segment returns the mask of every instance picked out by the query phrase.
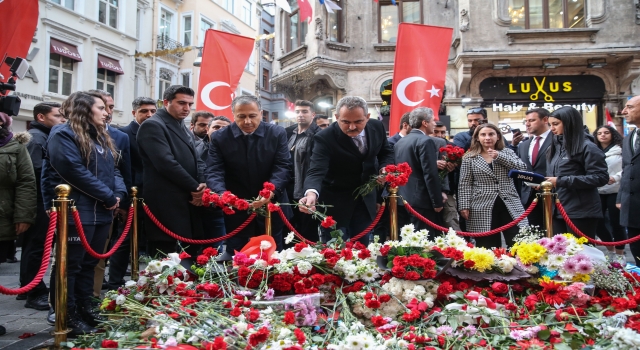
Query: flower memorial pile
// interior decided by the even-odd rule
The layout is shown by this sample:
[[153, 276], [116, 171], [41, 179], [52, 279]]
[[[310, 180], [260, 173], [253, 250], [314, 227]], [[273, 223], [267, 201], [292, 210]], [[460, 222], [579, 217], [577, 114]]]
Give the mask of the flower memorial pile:
[[[550, 239], [541, 237], [535, 227], [523, 228], [512, 248], [491, 250], [475, 247], [451, 231], [444, 236], [434, 237], [425, 230], [415, 231], [410, 225], [402, 228], [400, 241], [374, 242], [368, 245], [334, 239], [331, 244], [310, 244], [294, 241], [292, 232], [285, 240], [294, 247], [267, 255], [272, 243], [263, 240], [259, 254], [236, 254], [232, 262], [216, 263], [217, 250], [208, 247], [199, 256], [171, 253], [165, 259], [150, 261], [137, 281], [130, 281], [116, 291], [108, 292], [100, 309], [109, 319], [101, 325], [102, 332], [78, 338], [66, 346], [81, 348], [101, 348], [226, 349], [345, 349], [640, 349], [640, 276], [627, 271], [617, 263], [608, 263], [603, 254], [570, 235], [558, 235]], [[516, 273], [526, 277], [509, 280]]]

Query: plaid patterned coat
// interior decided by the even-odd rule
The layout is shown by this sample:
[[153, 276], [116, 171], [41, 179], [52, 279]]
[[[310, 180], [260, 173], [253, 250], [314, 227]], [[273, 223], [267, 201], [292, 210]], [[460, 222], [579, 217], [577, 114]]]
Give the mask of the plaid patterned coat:
[[[480, 154], [472, 157], [464, 156], [461, 166], [460, 177], [458, 192], [458, 205], [460, 210], [469, 209], [469, 217], [467, 224], [467, 230], [471, 232], [485, 232], [491, 229], [492, 212], [495, 200], [499, 195], [504, 202], [512, 218], [518, 218], [524, 211], [520, 198], [516, 190], [512, 179], [507, 176], [511, 169], [526, 170], [526, 166], [522, 161], [512, 150], [506, 148], [498, 152], [498, 157], [492, 162], [493, 170]], [[528, 221], [524, 219], [518, 226], [528, 225]]]

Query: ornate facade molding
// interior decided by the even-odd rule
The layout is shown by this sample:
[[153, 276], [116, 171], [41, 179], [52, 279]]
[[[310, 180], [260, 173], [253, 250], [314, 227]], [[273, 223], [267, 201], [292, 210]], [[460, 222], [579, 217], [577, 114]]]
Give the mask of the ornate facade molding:
[[304, 61], [306, 59], [307, 45], [303, 45], [298, 48], [291, 51], [283, 55], [277, 59], [280, 63], [282, 68], [296, 62], [300, 61]]
[[395, 51], [396, 49], [396, 44], [394, 43], [379, 43], [373, 45], [375, 50], [378, 51]]
[[540, 29], [518, 30], [508, 30], [506, 34], [508, 38], [509, 45], [516, 44], [524, 44], [528, 45], [533, 44], [547, 44], [570, 43], [583, 43], [585, 42], [596, 43], [596, 36], [600, 29], [596, 28], [577, 28], [575, 29]]
[[492, 3], [493, 7], [492, 16], [495, 23], [501, 26], [509, 27], [511, 24], [511, 20], [508, 9], [509, 5], [509, 0], [493, 0]]
[[393, 78], [393, 71], [388, 71], [382, 73], [377, 77], [373, 80], [370, 86], [369, 97], [368, 101], [373, 102], [381, 102], [380, 91], [380, 87], [384, 81], [388, 80]]
[[603, 23], [607, 18], [609, 14], [607, 10], [609, 0], [588, 0], [587, 7], [588, 14], [586, 20], [587, 27], [591, 27], [594, 24]]
[[350, 48], [351, 46], [347, 44], [335, 42], [326, 41], [326, 47], [330, 49], [340, 51], [347, 52]]

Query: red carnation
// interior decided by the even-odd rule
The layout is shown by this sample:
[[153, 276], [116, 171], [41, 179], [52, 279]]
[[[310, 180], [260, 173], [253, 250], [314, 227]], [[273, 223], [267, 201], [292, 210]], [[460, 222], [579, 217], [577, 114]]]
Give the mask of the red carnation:
[[286, 324], [292, 325], [295, 324], [295, 315], [293, 312], [289, 311], [288, 311], [284, 313], [284, 318], [283, 322]]
[[371, 317], [371, 321], [375, 327], [380, 327], [385, 325], [388, 323], [384, 318], [383, 316], [377, 315], [378, 316], [373, 316]]
[[209, 257], [203, 254], [198, 256], [196, 262], [200, 265], [204, 265], [209, 261]]
[[332, 216], [328, 216], [321, 222], [321, 226], [324, 228], [330, 228], [335, 225], [336, 225], [336, 221], [334, 220]]
[[416, 280], [420, 279], [420, 274], [414, 271], [410, 271], [406, 273], [404, 277], [407, 280]]
[[381, 304], [377, 299], [370, 299], [365, 301], [365, 306], [372, 309], [376, 309], [380, 308]]
[[274, 191], [276, 189], [275, 185], [269, 182], [264, 182], [263, 187], [265, 189], [269, 191]]
[[365, 259], [371, 257], [370, 251], [367, 249], [363, 249], [359, 251], [358, 256], [361, 259]]
[[275, 212], [279, 210], [279, 206], [275, 204], [271, 203], [268, 203], [267, 208], [269, 212]]
[[298, 343], [298, 344], [302, 344], [306, 341], [306, 337], [304, 332], [298, 328], [297, 327], [294, 331], [294, 335], [296, 336]]
[[265, 342], [268, 338], [270, 333], [268, 329], [269, 328], [263, 327], [255, 333], [251, 334], [248, 339], [249, 343], [252, 347], [256, 347], [259, 344]]
[[237, 317], [241, 315], [242, 313], [240, 309], [241, 308], [235, 307], [230, 311], [230, 315], [234, 317]]
[[217, 249], [212, 247], [208, 247], [203, 250], [203, 254], [209, 257], [216, 256], [218, 255], [218, 251]]
[[390, 251], [391, 247], [387, 245], [385, 245], [380, 248], [380, 252], [382, 256], [387, 256], [388, 252]]
[[225, 341], [224, 342], [224, 337], [220, 336], [215, 338], [214, 342], [203, 342], [204, 349], [207, 350], [227, 350], [227, 345]]
[[468, 269], [471, 269], [475, 264], [475, 262], [471, 260], [466, 260], [464, 263], [464, 267]]
[[236, 201], [235, 206], [237, 209], [243, 211], [248, 209], [249, 208], [249, 204], [246, 200], [242, 199], [240, 199]]
[[105, 339], [101, 343], [101, 348], [112, 348], [117, 349], [118, 347], [118, 343], [117, 341]]
[[379, 301], [383, 303], [390, 301], [391, 297], [387, 294], [383, 294], [378, 297]]

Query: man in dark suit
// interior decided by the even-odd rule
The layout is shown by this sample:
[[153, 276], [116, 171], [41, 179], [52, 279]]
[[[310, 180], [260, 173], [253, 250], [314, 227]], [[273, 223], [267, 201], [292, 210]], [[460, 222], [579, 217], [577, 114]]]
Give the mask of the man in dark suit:
[[[379, 120], [370, 120], [366, 101], [360, 97], [346, 96], [339, 101], [336, 107], [336, 122], [314, 136], [314, 145], [310, 168], [305, 181], [305, 197], [299, 200], [301, 211], [307, 212], [307, 207], [315, 212], [318, 200], [333, 206], [327, 208], [327, 215], [333, 216], [338, 228], [342, 229], [347, 238], [357, 235], [371, 223], [379, 206], [376, 202], [376, 190], [363, 197], [355, 198], [354, 190], [369, 181], [370, 177], [378, 174], [386, 165], [394, 163], [393, 149], [389, 146], [383, 124]], [[330, 239], [330, 230], [323, 230], [322, 237], [325, 242]], [[361, 241], [368, 243], [366, 235]]]
[[[627, 228], [629, 238], [640, 235], [640, 215], [638, 215], [638, 208], [640, 208], [640, 107], [640, 96], [636, 96], [628, 100], [622, 112], [628, 124], [637, 126], [634, 131], [624, 138], [623, 145], [623, 172], [617, 199], [617, 205], [620, 210], [620, 224]], [[640, 240], [630, 244], [631, 252], [635, 259], [635, 264], [640, 267]]]
[[[269, 198], [260, 198], [251, 204], [257, 209], [273, 201], [283, 203], [288, 203], [286, 187], [291, 179], [292, 167], [286, 136], [286, 130], [279, 126], [263, 122], [260, 102], [255, 96], [238, 96], [231, 103], [234, 121], [230, 126], [211, 134], [211, 142], [206, 167], [206, 184], [214, 192], [220, 194], [228, 190], [240, 198], [249, 199], [259, 197], [259, 193], [263, 188], [264, 181], [272, 183], [275, 187]], [[243, 248], [251, 237], [265, 234], [264, 218], [256, 218], [241, 232], [226, 240], [226, 252], [231, 255]], [[248, 219], [248, 213], [236, 210], [236, 213], [225, 217], [225, 225], [228, 233], [234, 230]], [[279, 250], [282, 249], [282, 229], [284, 224], [275, 212], [272, 216], [272, 234]], [[291, 207], [284, 205], [282, 209], [288, 217], [291, 217]]]
[[[543, 108], [527, 110], [525, 120], [526, 130], [530, 137], [518, 144], [517, 154], [527, 167], [527, 171], [537, 173], [542, 175], [546, 175], [546, 152], [552, 141], [552, 137], [548, 123], [549, 111]], [[519, 190], [521, 201], [525, 209], [529, 207], [539, 192], [519, 181], [516, 185]], [[536, 225], [542, 228], [544, 227], [543, 210], [543, 205], [537, 205], [528, 218], [530, 225]]]
[[411, 130], [412, 129], [409, 123], [409, 112], [408, 112], [404, 114], [403, 114], [400, 121], [400, 128], [399, 132], [392, 136], [388, 138], [389, 146], [394, 147], [397, 142], [402, 138], [408, 134]]
[[[410, 113], [409, 122], [412, 128], [408, 135], [401, 139], [394, 148], [395, 159], [397, 163], [407, 162], [412, 170], [408, 183], [399, 188], [399, 194], [423, 216], [438, 225], [443, 225], [441, 213], [447, 196], [443, 192], [437, 164], [439, 152], [439, 148], [433, 138], [427, 135], [432, 134], [435, 126], [433, 112], [430, 108], [420, 107], [415, 109]], [[399, 209], [399, 226], [412, 223], [416, 229], [423, 229], [434, 230], [415, 217], [407, 213], [405, 209]], [[438, 139], [445, 144], [444, 140]]]
[[[190, 132], [184, 124], [184, 119], [190, 114], [194, 99], [194, 90], [180, 85], [173, 85], [165, 90], [163, 97], [164, 108], [160, 109], [140, 126], [137, 136], [138, 146], [143, 163], [143, 178], [144, 186], [142, 195], [149, 208], [159, 221], [170, 230], [180, 236], [190, 238], [201, 238], [203, 234], [201, 211], [203, 193], [206, 187], [203, 176], [199, 173], [198, 160], [193, 139]], [[176, 240], [165, 234], [146, 217], [145, 228], [147, 234], [149, 255], [154, 256], [161, 253], [169, 253], [175, 251]], [[186, 250], [193, 256], [199, 247], [192, 245]]]

